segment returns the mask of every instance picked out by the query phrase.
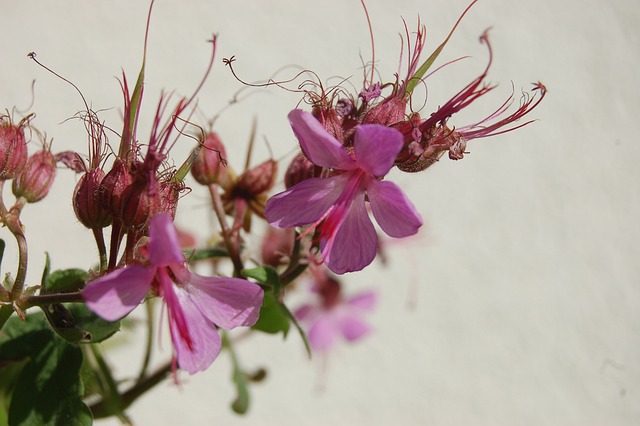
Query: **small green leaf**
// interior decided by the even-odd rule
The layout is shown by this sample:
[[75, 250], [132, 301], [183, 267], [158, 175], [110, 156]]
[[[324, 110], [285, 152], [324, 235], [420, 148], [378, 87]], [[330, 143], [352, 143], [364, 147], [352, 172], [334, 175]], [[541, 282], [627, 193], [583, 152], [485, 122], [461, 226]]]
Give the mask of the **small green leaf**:
[[81, 328], [89, 333], [91, 337], [90, 339], [91, 343], [98, 343], [110, 337], [118, 331], [120, 330], [121, 321], [110, 322], [103, 319], [90, 310], [86, 305], [80, 304], [69, 304], [67, 307], [73, 316], [77, 325]]
[[84, 287], [86, 281], [89, 277], [88, 273], [85, 270], [73, 268], [72, 269], [60, 270], [55, 271], [48, 276], [43, 284], [44, 293], [59, 292], [73, 292], [78, 291]]
[[3, 239], [0, 239], [0, 267], [2, 262], [2, 261], [5, 248], [6, 244]]
[[260, 283], [268, 285], [274, 288], [275, 292], [279, 292], [280, 284], [279, 277], [277, 271], [273, 267], [269, 266], [262, 266], [254, 268], [242, 270], [242, 273], [245, 277], [254, 279]]
[[256, 323], [252, 328], [256, 330], [262, 331], [267, 333], [274, 334], [281, 332], [286, 337], [290, 327], [290, 323], [286, 307], [278, 301], [276, 297], [272, 291], [265, 291], [264, 295], [263, 304], [260, 313], [260, 317]]
[[65, 306], [61, 304], [49, 304], [41, 307], [54, 331], [65, 340], [74, 344], [90, 342], [91, 340], [91, 335], [88, 331], [84, 330], [77, 325], [73, 316]]
[[194, 262], [208, 259], [224, 257], [229, 257], [228, 251], [221, 247], [214, 247], [210, 248], [200, 249], [187, 253], [187, 258], [189, 262]]
[[12, 305], [8, 304], [0, 306], [0, 330], [3, 330], [2, 329], [9, 318], [10, 318], [14, 311]]
[[45, 264], [43, 269], [43, 273], [41, 279], [41, 286], [44, 288], [46, 285], [48, 278], [49, 280], [50, 268], [50, 257], [48, 252], [45, 252]]

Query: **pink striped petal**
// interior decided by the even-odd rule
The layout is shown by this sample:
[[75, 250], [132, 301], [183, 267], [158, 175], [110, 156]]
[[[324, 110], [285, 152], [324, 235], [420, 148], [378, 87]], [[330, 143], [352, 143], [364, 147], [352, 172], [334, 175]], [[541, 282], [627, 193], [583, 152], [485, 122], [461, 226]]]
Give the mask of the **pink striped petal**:
[[349, 178], [349, 173], [327, 178], [313, 178], [305, 180], [287, 190], [272, 197], [267, 201], [264, 214], [269, 224], [277, 228], [287, 228], [309, 224], [316, 222], [328, 211], [340, 196]]
[[209, 367], [219, 354], [221, 347], [221, 340], [215, 325], [208, 321], [201, 313], [196, 305], [190, 298], [189, 294], [182, 288], [173, 285], [173, 289], [178, 305], [173, 309], [180, 309], [188, 327], [189, 340], [185, 339], [184, 333], [176, 322], [171, 319], [171, 311], [170, 314], [170, 330], [174, 347], [176, 352], [179, 367], [191, 374], [204, 370]]
[[239, 326], [253, 326], [258, 319], [263, 298], [263, 291], [259, 285], [243, 279], [216, 277], [204, 277], [191, 273], [190, 285], [184, 287], [189, 295], [190, 299], [207, 319], [223, 329], [229, 330]]
[[378, 177], [384, 177], [389, 171], [393, 165], [403, 145], [403, 136], [398, 130], [382, 125], [371, 124], [369, 125], [361, 125], [356, 127], [354, 141], [354, 149], [357, 161], [361, 168], [362, 168], [372, 175]]
[[165, 266], [175, 264], [182, 264], [186, 261], [180, 248], [179, 239], [176, 229], [170, 216], [164, 212], [156, 215], [151, 219], [149, 229], [150, 244], [149, 245], [149, 259], [151, 264], [155, 266]]
[[125, 316], [138, 306], [150, 289], [152, 280], [156, 269], [133, 265], [122, 269], [118, 269], [87, 284], [81, 293], [88, 307], [99, 316], [109, 321], [115, 321]]
[[356, 168], [357, 166], [354, 160], [350, 158], [348, 152], [337, 139], [330, 135], [322, 125], [311, 113], [297, 109], [290, 112], [288, 116], [290, 123], [303, 151], [309, 160], [315, 164], [322, 167], [343, 170], [351, 170]]
[[422, 223], [422, 218], [414, 206], [408, 199], [399, 187], [392, 182], [371, 180], [367, 188], [367, 192], [372, 212], [377, 222], [385, 233], [390, 236], [397, 238], [404, 237], [416, 234]]
[[378, 241], [376, 232], [366, 210], [363, 192], [359, 192], [354, 198], [341, 225], [335, 232], [333, 238], [321, 240], [320, 246], [326, 266], [334, 273], [339, 274], [361, 270], [372, 262], [376, 255]]

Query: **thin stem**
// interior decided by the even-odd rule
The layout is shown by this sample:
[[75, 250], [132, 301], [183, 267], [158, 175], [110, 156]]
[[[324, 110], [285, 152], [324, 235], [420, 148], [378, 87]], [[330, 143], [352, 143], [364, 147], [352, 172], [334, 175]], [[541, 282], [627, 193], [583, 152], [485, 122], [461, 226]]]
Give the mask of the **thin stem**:
[[104, 272], [107, 267], [107, 256], [106, 249], [103, 232], [102, 228], [93, 228], [93, 232], [96, 243], [98, 248], [100, 261], [100, 272]]
[[28, 296], [24, 295], [17, 300], [16, 304], [23, 309], [26, 309], [30, 307], [61, 303], [74, 302], [84, 302], [81, 293], [77, 292], [72, 293], [45, 294], [37, 295], [30, 295]]
[[300, 242], [299, 233], [295, 230], [294, 237], [294, 245], [293, 245], [289, 263], [286, 270], [280, 274], [280, 281], [283, 286], [287, 285], [294, 281], [299, 275], [307, 269], [308, 265], [307, 263], [301, 264], [300, 261], [301, 260], [300, 253]]
[[239, 277], [241, 276], [241, 272], [243, 268], [243, 264], [239, 252], [238, 245], [233, 243], [231, 230], [230, 230], [226, 221], [222, 200], [215, 184], [208, 185], [208, 186], [212, 201], [213, 208], [215, 212], [222, 230], [222, 235], [234, 267], [234, 276]]
[[[101, 401], [95, 405], [100, 405], [100, 409], [103, 415], [109, 416], [115, 414], [120, 414], [124, 411], [122, 397], [118, 391], [116, 382], [114, 380], [109, 367], [106, 363], [97, 345], [93, 343], [90, 348], [98, 368], [97, 374], [99, 378], [103, 392]], [[94, 413], [94, 417], [99, 417], [98, 413], [94, 412], [94, 407], [89, 407]]]
[[147, 317], [147, 336], [145, 350], [145, 354], [140, 372], [138, 376], [137, 383], [141, 383], [146, 376], [151, 356], [151, 353], [153, 345], [153, 336], [154, 332], [153, 321], [154, 320], [153, 315], [154, 312], [153, 307], [153, 302], [151, 299], [146, 301], [145, 305]]
[[18, 262], [18, 268], [13, 286], [10, 295], [10, 300], [14, 301], [18, 299], [22, 293], [24, 286], [26, 276], [28, 260], [28, 254], [27, 243], [23, 228], [20, 219], [20, 213], [26, 202], [25, 197], [19, 197], [15, 204], [4, 217], [4, 223], [16, 239], [18, 247], [18, 253], [19, 257]]

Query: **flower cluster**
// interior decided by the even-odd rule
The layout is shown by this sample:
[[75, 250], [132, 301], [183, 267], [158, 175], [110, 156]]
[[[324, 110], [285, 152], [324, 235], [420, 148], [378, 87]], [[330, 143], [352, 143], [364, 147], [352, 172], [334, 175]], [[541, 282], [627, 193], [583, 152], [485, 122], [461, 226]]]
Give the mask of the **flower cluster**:
[[[375, 290], [352, 295], [340, 275], [364, 270], [381, 252], [379, 234], [399, 239], [418, 234], [424, 219], [401, 187], [390, 179], [392, 170], [417, 173], [436, 163], [446, 152], [453, 161], [465, 157], [468, 141], [514, 131], [532, 121], [519, 122], [541, 103], [547, 88], [536, 82], [533, 93], [524, 93], [519, 106], [512, 111], [513, 94], [487, 116], [467, 125], [453, 124], [456, 114], [497, 87], [486, 81], [494, 55], [486, 32], [479, 39], [488, 49], [488, 63], [480, 75], [428, 114], [411, 109], [414, 89], [427, 82], [428, 72], [460, 21], [445, 40], [424, 62], [420, 57], [426, 45], [426, 30], [420, 23], [412, 43], [405, 23], [408, 62], [402, 78], [400, 72], [389, 82], [375, 81], [374, 60], [368, 69], [371, 73], [358, 92], [300, 86], [310, 107], [286, 111], [298, 148], [284, 174], [284, 189], [277, 191], [279, 161], [270, 158], [251, 166], [251, 143], [243, 171], [232, 168], [225, 139], [211, 124], [206, 129], [193, 123], [199, 91], [211, 71], [218, 39], [213, 36], [210, 64], [193, 95], [176, 100], [162, 93], [150, 121], [151, 133], [141, 141], [138, 132], [144, 84], [145, 60], [131, 91], [123, 72], [120, 87], [125, 99], [118, 147], [111, 146], [107, 137], [115, 127], [103, 122], [82, 96], [85, 109], [75, 115], [88, 134], [88, 152], [51, 152], [51, 142], [32, 125], [33, 113], [16, 122], [8, 113], [0, 116], [0, 221], [18, 243], [18, 266], [16, 275], [7, 274], [0, 288], [0, 371], [7, 380], [0, 384], [0, 403], [7, 402], [9, 424], [49, 424], [72, 418], [88, 419], [114, 415], [126, 420], [126, 407], [172, 372], [177, 381], [180, 370], [193, 374], [209, 368], [222, 350], [229, 353], [238, 397], [231, 407], [240, 414], [248, 409], [250, 382], [264, 379], [262, 372], [252, 374], [242, 366], [234, 346], [255, 333], [288, 335], [295, 328], [310, 355], [327, 353], [341, 338], [352, 343], [372, 332], [367, 317], [378, 301]], [[27, 286], [27, 236], [20, 218], [22, 209], [47, 197], [60, 164], [80, 175], [70, 197], [76, 219], [94, 235], [98, 254], [97, 264], [51, 272], [48, 257], [39, 285]], [[121, 322], [140, 305], [145, 303], [149, 338], [138, 377], [116, 380], [98, 344], [119, 331]], [[174, 224], [182, 193], [206, 189], [218, 227], [208, 238], [179, 231]], [[156, 317], [150, 299], [160, 299], [173, 345], [171, 357], [154, 372], [149, 372]], [[311, 295], [295, 310], [289, 310], [290, 294], [303, 288], [303, 280], [312, 281]], [[171, 149], [178, 141], [196, 140], [187, 159], [172, 158]], [[10, 207], [4, 204], [3, 184], [9, 181], [17, 201]], [[43, 388], [59, 387], [58, 396], [31, 394]], [[29, 155], [28, 144], [38, 135], [43, 147]], [[262, 247], [253, 247], [256, 235], [264, 234]], [[5, 247], [0, 242], [0, 262]], [[187, 188], [191, 176], [194, 188]], [[230, 331], [244, 326], [244, 332]]]

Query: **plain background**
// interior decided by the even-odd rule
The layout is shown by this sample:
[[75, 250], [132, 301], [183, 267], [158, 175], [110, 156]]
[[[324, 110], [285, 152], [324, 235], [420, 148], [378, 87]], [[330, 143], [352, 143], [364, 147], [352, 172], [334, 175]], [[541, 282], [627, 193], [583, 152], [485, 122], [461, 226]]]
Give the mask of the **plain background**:
[[[638, 166], [640, 147], [637, 134], [640, 7], [636, 0], [529, 1], [483, 0], [474, 6], [441, 56], [439, 64], [466, 55], [471, 57], [430, 77], [425, 116], [481, 72], [488, 56], [477, 37], [490, 26], [495, 58], [489, 79], [501, 86], [451, 122], [461, 126], [487, 114], [514, 90], [518, 93], [539, 79], [549, 87], [548, 99], [531, 116], [540, 120], [516, 132], [469, 143], [470, 154], [457, 163], [446, 159], [422, 174], [389, 176], [404, 187], [423, 215], [426, 224], [418, 239], [391, 245], [389, 268], [374, 267], [345, 278], [348, 293], [375, 286], [381, 302], [371, 319], [377, 333], [354, 346], [341, 345], [330, 355], [323, 374], [320, 358], [308, 362], [298, 336], [250, 338], [238, 345], [238, 355], [246, 369], [267, 368], [268, 380], [251, 388], [252, 406], [246, 418], [234, 415], [228, 407], [234, 397], [227, 354], [223, 354], [206, 373], [183, 378], [179, 388], [168, 380], [128, 410], [135, 424], [300, 425], [637, 425], [640, 421], [640, 295], [638, 249]], [[325, 81], [347, 76], [359, 88], [362, 62], [371, 60], [369, 32], [358, 0], [185, 1], [158, 0], [154, 10], [149, 41], [146, 88], [139, 138], [147, 134], [160, 89], [190, 95], [206, 67], [210, 47], [204, 42], [213, 32], [220, 35], [216, 66], [199, 99], [199, 119], [202, 124], [223, 109], [241, 87], [220, 60], [235, 55], [237, 72], [247, 81], [265, 80], [286, 64], [313, 70]], [[121, 93], [116, 79], [124, 69], [133, 85], [140, 64], [147, 5], [145, 1], [1, 1], [0, 108], [26, 108], [31, 101], [30, 84], [36, 78], [34, 124], [54, 139], [54, 150], [86, 151], [86, 136], [80, 122], [66, 120], [83, 107], [77, 92], [27, 59], [28, 51], [74, 83], [111, 126], [120, 130]], [[62, 169], [51, 195], [40, 204], [26, 207], [23, 217], [30, 245], [30, 280], [36, 282], [48, 250], [55, 268], [87, 267], [96, 261], [91, 235], [74, 218], [69, 199], [76, 177]], [[301, 97], [277, 88], [241, 91], [246, 99], [226, 110], [216, 123], [236, 170], [242, 167], [253, 118], [259, 123], [255, 162], [272, 154], [285, 166], [296, 144], [285, 117]], [[398, 67], [403, 16], [412, 30], [419, 16], [428, 29], [427, 54], [442, 41], [468, 1], [368, 1], [375, 37], [377, 68], [383, 81], [391, 80]], [[185, 198], [177, 221], [204, 240], [212, 233], [205, 191], [193, 185], [193, 193]], [[132, 334], [111, 358], [120, 377], [133, 376], [139, 367], [143, 333]], [[15, 257], [9, 244], [1, 272], [14, 272]], [[170, 356], [166, 337], [153, 360], [158, 365]], [[172, 153], [179, 163], [192, 144], [186, 138]], [[0, 236], [12, 242], [5, 229]]]

